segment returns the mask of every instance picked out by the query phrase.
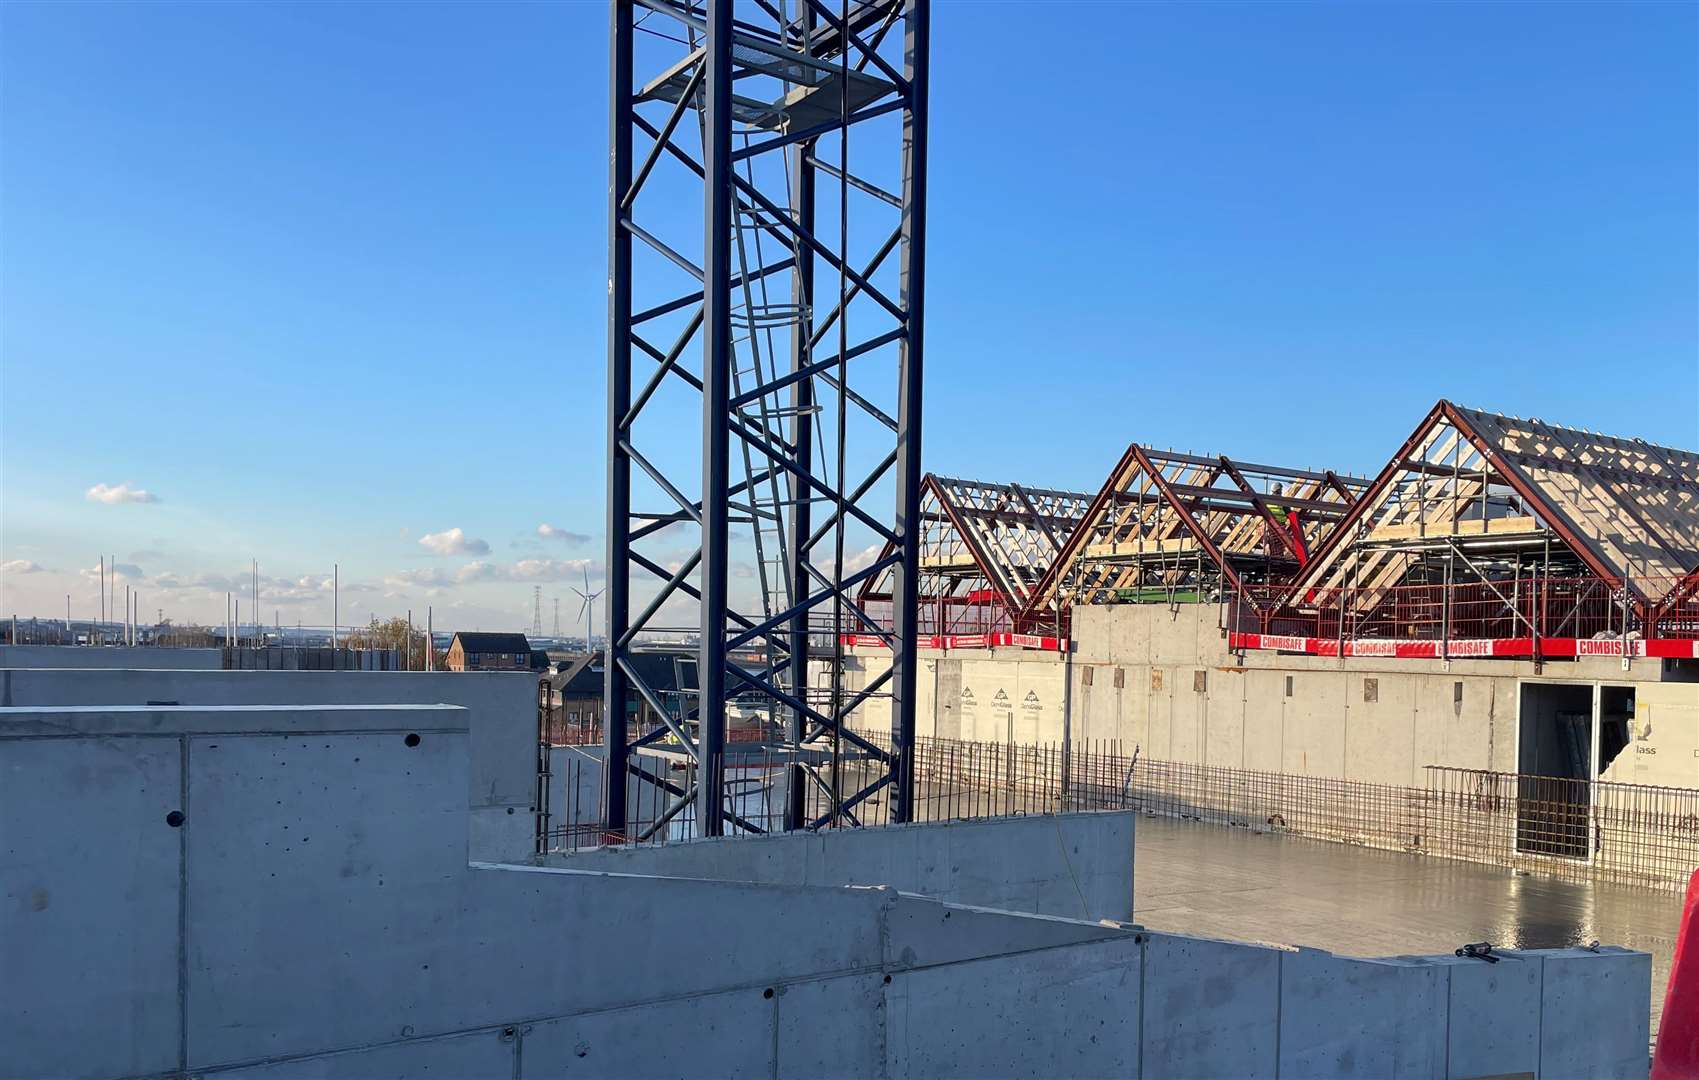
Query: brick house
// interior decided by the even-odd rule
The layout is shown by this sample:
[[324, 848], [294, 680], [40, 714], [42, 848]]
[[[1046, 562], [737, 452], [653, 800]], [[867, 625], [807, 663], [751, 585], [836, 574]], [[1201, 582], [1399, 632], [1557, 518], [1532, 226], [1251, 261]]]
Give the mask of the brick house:
[[457, 632], [453, 637], [446, 655], [446, 666], [453, 671], [528, 671], [533, 669], [533, 651], [526, 636], [518, 633]]

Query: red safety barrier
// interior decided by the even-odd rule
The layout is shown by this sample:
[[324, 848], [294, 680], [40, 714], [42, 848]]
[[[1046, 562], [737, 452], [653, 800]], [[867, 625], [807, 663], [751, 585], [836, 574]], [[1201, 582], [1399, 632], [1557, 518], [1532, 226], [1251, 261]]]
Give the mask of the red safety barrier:
[[1695, 869], [1689, 881], [1650, 1073], [1650, 1080], [1682, 1080], [1699, 1077], [1699, 944], [1692, 951], [1687, 948], [1695, 934], [1695, 920], [1699, 918], [1699, 869]]

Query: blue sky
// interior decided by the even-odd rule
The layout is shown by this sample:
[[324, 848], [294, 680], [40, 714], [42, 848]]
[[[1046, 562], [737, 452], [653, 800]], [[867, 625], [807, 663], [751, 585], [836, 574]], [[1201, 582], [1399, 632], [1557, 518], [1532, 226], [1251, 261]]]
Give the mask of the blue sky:
[[[601, 564], [605, 361], [606, 6], [599, 4], [143, 5], [8, 3], [0, 13], [0, 430], [0, 614], [91, 612], [95, 590], [80, 573], [106, 552], [130, 568], [148, 611], [218, 621], [223, 582], [260, 560], [266, 617], [328, 622], [327, 575], [341, 563], [344, 620], [435, 604], [441, 625], [526, 626], [534, 581], [576, 614], [567, 585]], [[1130, 439], [1279, 463], [1375, 471], [1437, 397], [1687, 447], [1699, 446], [1699, 83], [1695, 5], [976, 4], [939, 0], [934, 20], [925, 462], [942, 474], [1094, 490]]]

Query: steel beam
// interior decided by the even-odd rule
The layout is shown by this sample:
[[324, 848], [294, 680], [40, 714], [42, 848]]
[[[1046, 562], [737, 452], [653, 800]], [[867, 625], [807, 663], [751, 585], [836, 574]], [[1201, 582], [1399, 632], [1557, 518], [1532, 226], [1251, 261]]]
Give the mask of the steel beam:
[[721, 836], [725, 806], [723, 765], [726, 719], [726, 647], [729, 522], [729, 408], [733, 359], [730, 279], [734, 272], [731, 258], [732, 204], [732, 0], [708, 0], [705, 55], [704, 190], [704, 282], [702, 431], [702, 545], [699, 659], [699, 748], [702, 765], [697, 787], [696, 822], [702, 836]]
[[[632, 150], [633, 6], [629, 0], [612, 0], [610, 44], [610, 145], [608, 194], [609, 262], [608, 341], [608, 467], [606, 612], [608, 653], [604, 660], [603, 722], [605, 771], [603, 819], [606, 832], [622, 835], [626, 830], [628, 753], [625, 703], [629, 692], [624, 669], [616, 661], [615, 641], [625, 636], [629, 615], [629, 574], [631, 461], [625, 449], [631, 397], [631, 333], [632, 263], [631, 234], [621, 226], [621, 204], [632, 182]], [[586, 651], [593, 650], [593, 641], [586, 641]]]
[[921, 457], [921, 416], [923, 381], [924, 241], [925, 229], [930, 0], [908, 0], [905, 11], [904, 76], [908, 84], [910, 108], [904, 115], [902, 177], [903, 212], [898, 294], [907, 314], [907, 333], [899, 345], [898, 455], [896, 507], [901, 559], [894, 573], [893, 588], [896, 634], [903, 647], [893, 652], [892, 742], [894, 783], [890, 811], [894, 822], [914, 821], [914, 754], [916, 718], [918, 596], [920, 589], [918, 558], [920, 497], [923, 475]]
[[[812, 542], [812, 500], [806, 488], [793, 478], [787, 478], [792, 507], [789, 521], [787, 581], [792, 598], [807, 590], [806, 567]], [[790, 371], [802, 372], [811, 366], [812, 346], [810, 331], [814, 301], [814, 259], [807, 257], [796, 260], [793, 276], [793, 293], [803, 315], [792, 328]], [[793, 409], [791, 455], [801, 469], [812, 471], [815, 403], [813, 379], [804, 377], [791, 384], [790, 404]], [[800, 143], [789, 151], [792, 182], [792, 207], [802, 227], [811, 232], [815, 229], [816, 198], [812, 143]], [[806, 700], [808, 681], [808, 610], [800, 609], [793, 614], [789, 628], [788, 685], [799, 699]], [[806, 827], [805, 767], [798, 761], [787, 769], [784, 827], [788, 832]], [[792, 746], [801, 746], [807, 721], [802, 708], [792, 706], [787, 713], [786, 736]], [[811, 12], [804, 8], [804, 41], [810, 37]]]

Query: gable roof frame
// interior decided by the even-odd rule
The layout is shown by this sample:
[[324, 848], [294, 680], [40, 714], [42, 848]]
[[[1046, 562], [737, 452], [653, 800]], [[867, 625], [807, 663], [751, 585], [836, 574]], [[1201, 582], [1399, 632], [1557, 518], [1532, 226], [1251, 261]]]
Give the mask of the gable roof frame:
[[[1090, 497], [1086, 493], [957, 479], [929, 473], [922, 480], [923, 508], [934, 502], [943, 520], [963, 545], [976, 570], [994, 592], [1014, 622], [1020, 622], [1032, 609], [1036, 590], [1081, 520]], [[1037, 551], [1024, 550], [1019, 546], [1000, 548], [987, 537], [985, 522], [1005, 521], [1025, 527], [1039, 542]], [[878, 592], [883, 574], [865, 579], [856, 597], [861, 601], [890, 598], [888, 592]], [[1058, 534], [1057, 524], [1072, 522], [1066, 536]], [[1022, 565], [1030, 566], [1033, 574], [1030, 582], [1019, 570]], [[978, 496], [991, 500], [988, 506], [973, 504]], [[879, 556], [882, 562], [891, 552], [889, 542]], [[1069, 506], [1081, 508], [1070, 514]], [[1023, 564], [1016, 555], [1026, 556]]]
[[[1090, 559], [1086, 552], [1101, 526], [1114, 532], [1131, 527], [1141, 543], [1166, 544], [1182, 534], [1213, 562], [1234, 594], [1260, 608], [1275, 601], [1253, 597], [1233, 564], [1266, 537], [1291, 559], [1302, 561], [1289, 526], [1274, 513], [1275, 505], [1314, 513], [1314, 529], [1331, 528], [1330, 521], [1347, 513], [1366, 488], [1366, 481], [1344, 479], [1331, 470], [1316, 472], [1240, 461], [1224, 455], [1206, 456], [1158, 450], [1133, 442], [1118, 461], [1059, 556], [1035, 592], [1034, 606], [1055, 603], [1081, 563]], [[1292, 485], [1290, 494], [1259, 493], [1247, 474]], [[1142, 504], [1145, 493], [1151, 496], [1149, 507], [1125, 518], [1118, 516], [1121, 506]], [[1099, 582], [1090, 591], [1111, 588]], [[1327, 537], [1316, 537], [1317, 549]], [[1224, 478], [1231, 486], [1216, 487]]]
[[[1363, 539], [1365, 522], [1384, 505], [1395, 483], [1412, 474], [1419, 476], [1417, 502], [1425, 501], [1428, 477], [1457, 480], [1465, 477], [1475, 484], [1470, 496], [1485, 495], [1485, 487], [1495, 480], [1511, 491], [1591, 573], [1616, 588], [1626, 589], [1643, 618], [1659, 606], [1656, 596], [1632, 582], [1632, 564], [1617, 565], [1565, 506], [1558, 504], [1524, 462], [1536, 456], [1519, 454], [1501, 444], [1502, 438], [1521, 433], [1484, 431], [1495, 415], [1464, 408], [1442, 398], [1423, 418], [1282, 597], [1284, 605], [1320, 586], [1353, 543]], [[1600, 447], [1618, 440], [1534, 421], [1509, 421], [1536, 435], [1563, 444], [1571, 459], [1538, 458], [1553, 469], [1570, 472], [1594, 485], [1592, 497], [1609, 501], [1598, 512], [1618, 514], [1630, 520], [1673, 563], [1686, 569], [1687, 576], [1699, 570], [1699, 551], [1681, 552], [1653, 527], [1640, 507], [1606, 482], [1665, 485], [1681, 492], [1699, 487], [1699, 474], [1684, 476], [1682, 469], [1693, 469], [1699, 458], [1637, 442], [1634, 448], [1656, 454], [1666, 474], [1642, 474], [1582, 460], [1575, 444], [1563, 443], [1567, 435]], [[1435, 465], [1422, 457], [1435, 444], [1442, 423], [1455, 432], [1454, 442], [1466, 443], [1482, 462], [1465, 472]], [[1661, 591], [1671, 596], [1680, 585]]]

